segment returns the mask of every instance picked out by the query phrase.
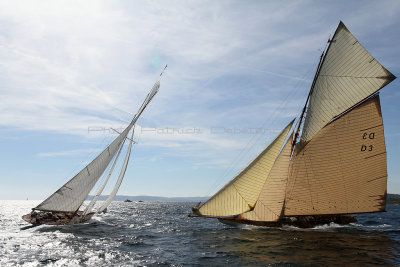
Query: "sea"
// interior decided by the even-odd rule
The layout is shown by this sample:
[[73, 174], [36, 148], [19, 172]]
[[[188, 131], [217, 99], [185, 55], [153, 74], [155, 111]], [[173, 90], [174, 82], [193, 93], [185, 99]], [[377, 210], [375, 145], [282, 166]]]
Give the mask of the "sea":
[[61, 226], [40, 226], [32, 227], [21, 219], [22, 215], [29, 213], [31, 208], [37, 205], [40, 201], [11, 201], [0, 200], [0, 266], [373, 266], [377, 265], [400, 266], [400, 205], [388, 205], [387, 212], [381, 213], [357, 215], [358, 222], [345, 226], [334, 224], [324, 225], [310, 229], [301, 229], [289, 226], [274, 228], [247, 226], [237, 227], [223, 224], [214, 219], [189, 218], [188, 214], [195, 203], [145, 202], [113, 202], [109, 207], [107, 213], [95, 215], [92, 220], [84, 224]]

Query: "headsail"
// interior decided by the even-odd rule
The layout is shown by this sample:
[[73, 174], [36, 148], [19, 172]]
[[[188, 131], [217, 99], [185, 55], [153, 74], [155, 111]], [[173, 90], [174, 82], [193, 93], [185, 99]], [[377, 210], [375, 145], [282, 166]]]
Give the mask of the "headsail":
[[290, 130], [294, 121], [293, 119], [285, 128], [253, 161], [216, 194], [199, 208], [199, 212], [203, 215], [218, 216], [230, 216], [239, 214], [253, 209], [265, 182], [278, 154]]
[[284, 214], [288, 216], [300, 215], [335, 214], [342, 214], [381, 211], [385, 209], [387, 176], [386, 163], [386, 153], [383, 126], [379, 96], [369, 99], [326, 126], [298, 153], [293, 153], [286, 196]]
[[281, 217], [284, 204], [285, 196], [289, 167], [290, 157], [291, 159], [293, 133], [288, 139], [280, 154], [278, 156], [268, 176], [253, 210], [240, 215], [240, 219], [253, 221], [274, 222], [278, 221]]
[[310, 98], [301, 139], [303, 143], [310, 141], [324, 126], [336, 116], [342, 113], [383, 87], [396, 78], [374, 58], [370, 55], [345, 26], [341, 21], [327, 50], [314, 85], [310, 92]]
[[93, 207], [101, 195], [108, 182], [109, 178], [110, 178], [118, 160], [120, 154], [122, 150], [124, 143], [126, 139], [125, 139], [120, 147], [118, 152], [115, 157], [114, 161], [102, 185], [98, 190], [93, 198], [90, 202], [86, 207], [84, 211], [84, 213], [85, 215], [91, 212]]
[[132, 132], [131, 138], [125, 159], [121, 170], [115, 186], [113, 190], [106, 200], [98, 210], [97, 212], [101, 212], [105, 210], [109, 205], [112, 201], [116, 195], [118, 191], [124, 177], [129, 160], [132, 147], [134, 134], [134, 129]]

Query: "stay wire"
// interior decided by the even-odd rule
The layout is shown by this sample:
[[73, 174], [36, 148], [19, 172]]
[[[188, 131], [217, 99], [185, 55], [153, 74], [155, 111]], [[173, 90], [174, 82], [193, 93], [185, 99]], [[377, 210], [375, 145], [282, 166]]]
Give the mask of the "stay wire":
[[[221, 184], [222, 180], [225, 180], [226, 178], [231, 172], [237, 164], [241, 162], [243, 158], [253, 150], [255, 146], [259, 141], [260, 139], [264, 137], [262, 132], [252, 136], [245, 146], [243, 148], [229, 166], [217, 180], [213, 183], [209, 189], [206, 194], [207, 196], [213, 191], [214, 191], [217, 186]], [[286, 107], [290, 99], [292, 99], [294, 94], [297, 94], [302, 91], [296, 89], [300, 88], [300, 83], [302, 83], [312, 70], [311, 66], [310, 69], [303, 75], [303, 79], [298, 80], [296, 84], [287, 94], [284, 98], [280, 105], [276, 108], [274, 110], [268, 117], [262, 125], [262, 128], [265, 128], [268, 123], [272, 125], [276, 122], [277, 118], [277, 114], [282, 108]], [[271, 119], [272, 116], [275, 119]], [[305, 94], [303, 91], [303, 95]], [[300, 110], [301, 113], [301, 107]], [[297, 114], [300, 112], [296, 113]]]

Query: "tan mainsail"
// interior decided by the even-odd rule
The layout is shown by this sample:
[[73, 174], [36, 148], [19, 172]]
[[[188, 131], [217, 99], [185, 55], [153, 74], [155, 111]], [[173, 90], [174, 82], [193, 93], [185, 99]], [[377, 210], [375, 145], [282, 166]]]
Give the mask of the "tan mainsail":
[[342, 113], [383, 87], [392, 81], [395, 77], [365, 50], [357, 40], [345, 26], [341, 21], [332, 39], [321, 66], [318, 72], [316, 81], [310, 92], [310, 100], [305, 118], [301, 141], [304, 143], [312, 139], [317, 133], [323, 127], [328, 123], [336, 116]]
[[292, 120], [285, 128], [273, 141], [270, 145], [265, 148], [250, 164], [209, 200], [200, 207], [199, 211], [202, 215], [217, 216], [230, 216], [239, 214], [253, 209], [256, 202], [259, 196], [263, 186], [279, 152], [292, 126], [293, 122]]
[[285, 216], [302, 215], [333, 214], [341, 214], [383, 211], [385, 207], [387, 177], [386, 162], [386, 153], [383, 126], [379, 97], [375, 96], [361, 104], [326, 126], [298, 153], [293, 153], [286, 196], [284, 214]]
[[287, 181], [290, 158], [291, 156], [293, 133], [288, 139], [284, 147], [275, 162], [263, 187], [260, 195], [253, 210], [240, 215], [240, 219], [255, 221], [274, 222], [278, 221], [281, 217], [285, 196], [285, 192]]

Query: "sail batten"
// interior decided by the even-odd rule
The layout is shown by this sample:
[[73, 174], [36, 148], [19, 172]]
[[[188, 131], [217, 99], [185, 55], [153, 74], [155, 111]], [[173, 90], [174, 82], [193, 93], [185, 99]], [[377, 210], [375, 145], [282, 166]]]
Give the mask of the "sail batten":
[[259, 197], [260, 193], [265, 182], [279, 152], [293, 124], [294, 120], [293, 119], [282, 131], [254, 160], [209, 200], [200, 207], [199, 211], [202, 215], [215, 216], [227, 216], [236, 215], [254, 209], [256, 202]]

